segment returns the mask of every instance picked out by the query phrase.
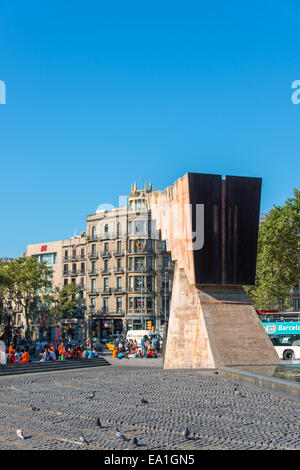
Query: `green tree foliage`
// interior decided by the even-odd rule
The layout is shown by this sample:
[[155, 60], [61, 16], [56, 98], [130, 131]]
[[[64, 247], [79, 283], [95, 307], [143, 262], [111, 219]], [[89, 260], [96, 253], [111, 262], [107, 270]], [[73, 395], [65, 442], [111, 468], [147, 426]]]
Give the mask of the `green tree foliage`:
[[255, 308], [266, 310], [276, 308], [280, 309], [290, 308], [289, 296], [291, 291], [291, 288], [297, 284], [300, 277], [300, 190], [294, 189], [294, 197], [287, 199], [286, 204], [282, 206], [276, 206], [271, 210], [266, 219], [260, 226], [259, 232], [257, 261], [256, 280], [255, 286], [245, 288], [250, 298], [254, 304]]
[[34, 318], [34, 315], [41, 304], [44, 305], [46, 297], [48, 303], [52, 301], [49, 293], [52, 289], [52, 268], [48, 267], [45, 263], [39, 261], [34, 257], [19, 258], [6, 265], [0, 265], [0, 287], [3, 298], [7, 301], [8, 299], [23, 306], [27, 331]]
[[53, 292], [51, 311], [56, 317], [57, 319], [68, 318], [72, 317], [72, 314], [77, 307], [77, 299], [79, 290], [75, 283], [71, 283], [61, 288], [56, 286]]

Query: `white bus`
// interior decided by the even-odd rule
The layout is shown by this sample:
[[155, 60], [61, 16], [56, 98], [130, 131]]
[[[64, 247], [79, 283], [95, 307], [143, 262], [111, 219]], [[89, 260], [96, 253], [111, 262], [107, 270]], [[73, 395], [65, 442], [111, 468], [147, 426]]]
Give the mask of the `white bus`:
[[266, 316], [265, 314], [261, 319], [264, 327], [271, 340], [280, 359], [287, 360], [300, 359], [300, 320], [299, 313], [279, 313]]

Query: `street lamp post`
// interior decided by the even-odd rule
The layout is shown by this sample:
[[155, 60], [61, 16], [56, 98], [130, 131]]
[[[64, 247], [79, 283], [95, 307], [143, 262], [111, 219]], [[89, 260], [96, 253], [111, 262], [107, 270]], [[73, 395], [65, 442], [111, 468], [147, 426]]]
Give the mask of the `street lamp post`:
[[7, 308], [6, 307], [7, 316], [8, 334], [7, 338], [8, 346], [9, 348], [10, 342], [10, 328], [12, 312], [13, 308], [12, 309], [11, 301], [8, 301]]

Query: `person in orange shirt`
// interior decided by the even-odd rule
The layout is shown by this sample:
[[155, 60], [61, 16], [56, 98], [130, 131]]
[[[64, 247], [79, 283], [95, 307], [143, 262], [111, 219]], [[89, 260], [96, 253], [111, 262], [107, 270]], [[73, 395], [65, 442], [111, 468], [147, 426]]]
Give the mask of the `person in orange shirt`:
[[20, 362], [25, 363], [25, 362], [29, 362], [30, 358], [30, 357], [27, 351], [25, 351], [21, 357], [21, 358]]
[[10, 345], [8, 351], [9, 355], [13, 353], [14, 351], [13, 343], [10, 343]]

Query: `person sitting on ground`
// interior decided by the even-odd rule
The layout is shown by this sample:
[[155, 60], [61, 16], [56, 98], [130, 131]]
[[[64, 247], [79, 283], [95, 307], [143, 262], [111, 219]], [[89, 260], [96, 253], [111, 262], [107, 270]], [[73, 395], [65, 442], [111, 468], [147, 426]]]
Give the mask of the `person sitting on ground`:
[[87, 348], [84, 348], [83, 352], [82, 353], [82, 358], [84, 359], [88, 359], [88, 352]]
[[93, 353], [93, 357], [96, 358], [98, 357], [98, 353], [95, 348], [93, 348], [92, 353]]
[[55, 361], [56, 359], [56, 355], [54, 350], [50, 349], [49, 354], [49, 360]]
[[25, 351], [22, 355], [20, 361], [22, 363], [24, 363], [29, 362], [30, 358], [30, 357], [27, 351]]

